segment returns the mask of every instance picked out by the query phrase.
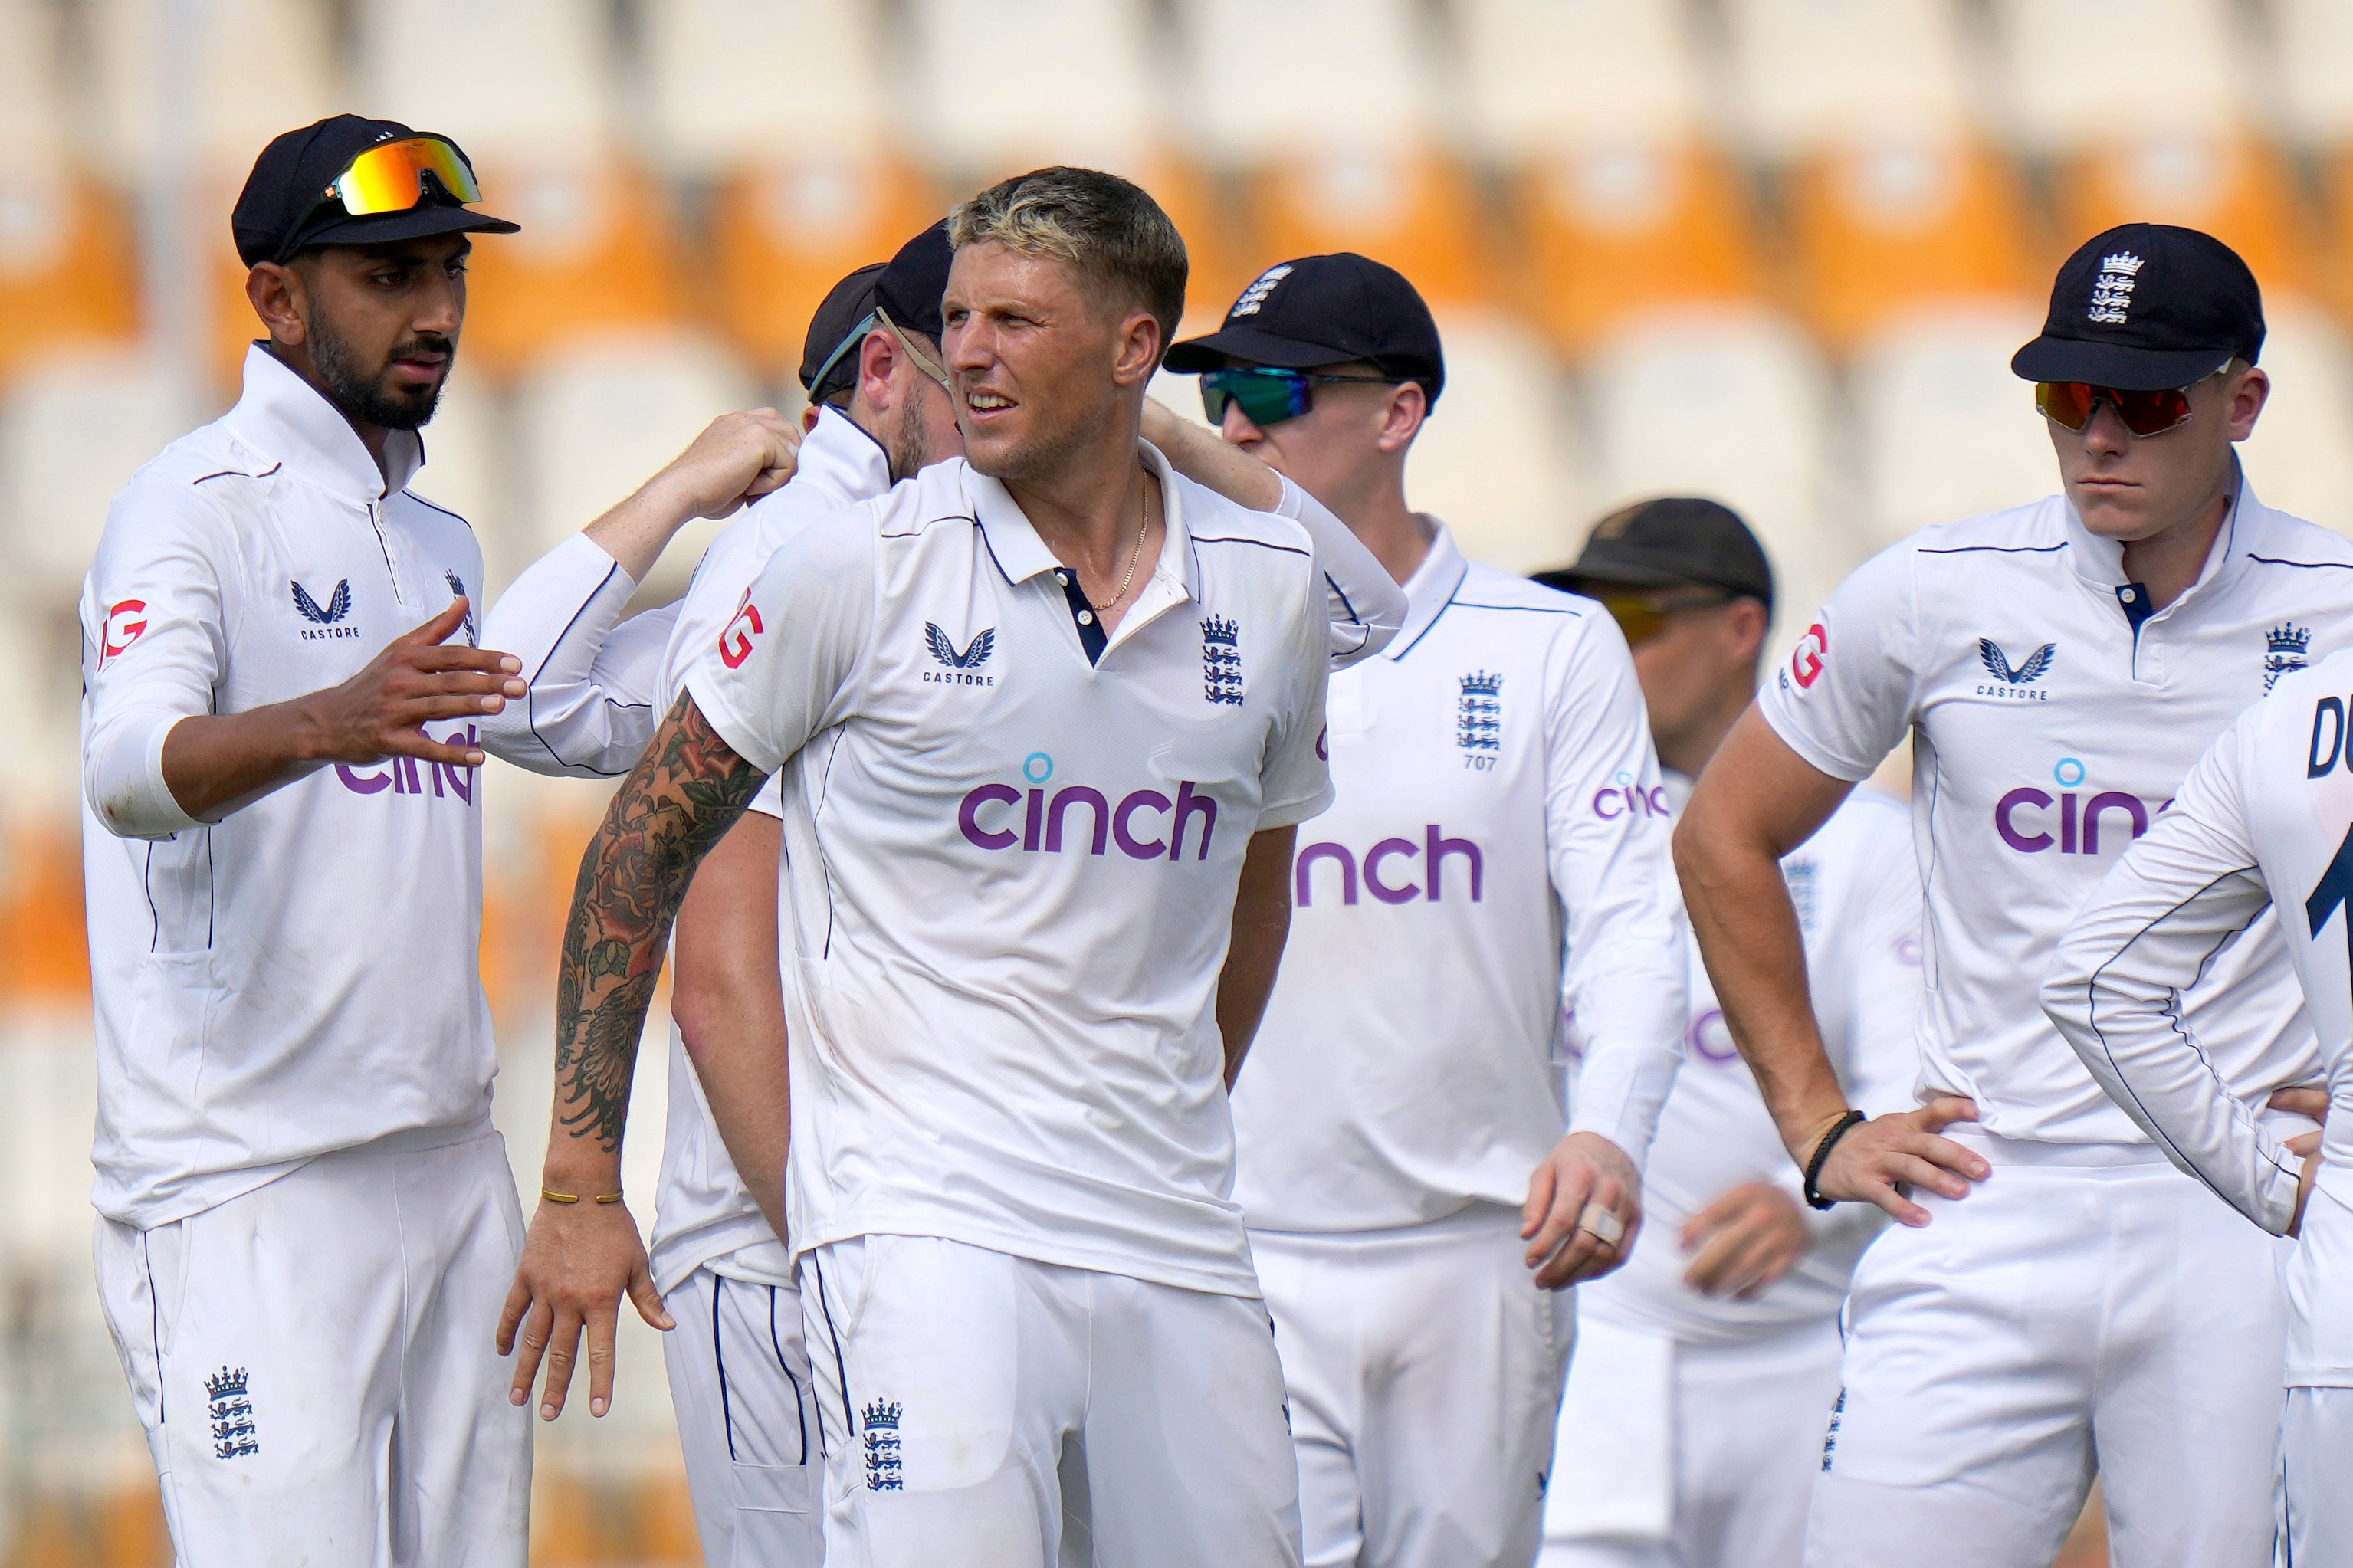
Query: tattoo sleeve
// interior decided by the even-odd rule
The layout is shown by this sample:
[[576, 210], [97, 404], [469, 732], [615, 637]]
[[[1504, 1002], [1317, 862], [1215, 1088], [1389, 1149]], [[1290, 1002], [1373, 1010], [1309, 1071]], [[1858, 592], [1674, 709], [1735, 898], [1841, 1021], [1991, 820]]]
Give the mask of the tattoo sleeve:
[[765, 777], [720, 738], [688, 694], [681, 694], [639, 763], [619, 788], [583, 858], [559, 960], [555, 1056], [557, 1121], [575, 1138], [595, 1137], [607, 1153], [619, 1151], [641, 1031], [661, 966], [670, 931], [699, 861], [736, 822]]

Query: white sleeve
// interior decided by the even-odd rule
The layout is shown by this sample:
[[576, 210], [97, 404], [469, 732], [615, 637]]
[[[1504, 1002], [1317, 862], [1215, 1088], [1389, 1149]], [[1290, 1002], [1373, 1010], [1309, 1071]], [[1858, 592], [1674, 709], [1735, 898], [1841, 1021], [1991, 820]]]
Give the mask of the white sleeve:
[[1404, 592], [1364, 543], [1331, 511], [1287, 477], [1281, 477], [1283, 496], [1276, 510], [1302, 525], [1310, 536], [1325, 592], [1331, 668], [1341, 668], [1381, 651], [1401, 628], [1409, 607]]
[[1767, 678], [1757, 695], [1757, 708], [1778, 735], [1808, 763], [1834, 778], [1856, 782], [1869, 776], [1903, 740], [1912, 722], [1916, 669], [1913, 582], [1914, 549], [1908, 541], [1881, 552], [1851, 574], [1799, 639], [1789, 658]]
[[794, 532], [770, 557], [735, 614], [687, 674], [684, 689], [729, 746], [763, 773], [774, 774], [812, 737], [849, 716], [874, 622], [878, 546], [875, 507], [865, 502]]
[[182, 719], [215, 712], [216, 685], [225, 669], [229, 637], [226, 624], [236, 610], [233, 571], [216, 553], [235, 552], [234, 531], [192, 488], [141, 478], [116, 499], [83, 591], [81, 612], [86, 686], [81, 783], [90, 810], [110, 832], [127, 838], [159, 839], [205, 825], [182, 808], [165, 784], [161, 759], [165, 737]]
[[2271, 902], [2249, 836], [2242, 767], [2261, 707], [2241, 718], [2196, 764], [2173, 803], [2115, 865], [2077, 913], [2057, 947], [2042, 991], [2042, 1007], [2105, 1090], [2174, 1163], [2269, 1232], [2283, 1235], [2293, 1213], [2299, 1163], [2260, 1121], [2257, 1109], [2242, 1103], [2211, 1065], [2181, 1007], [2182, 994], [2218, 951], [2246, 928]]
[[1596, 794], [1630, 778], [1646, 797], [1659, 798], [1660, 777], [1640, 689], [1623, 636], [1607, 617], [1587, 616], [1577, 635], [1557, 640], [1546, 673], [1546, 845], [1551, 880], [1564, 910], [1563, 1005], [1575, 1017], [1582, 1048], [1568, 1131], [1600, 1133], [1641, 1165], [1681, 1060], [1686, 1014], [1687, 937], [1669, 855], [1670, 826], [1663, 815], [1627, 809], [1602, 815]]
[[1282, 707], [1261, 771], [1261, 811], [1255, 832], [1293, 825], [1320, 815], [1332, 805], [1334, 791], [1329, 773], [1325, 710], [1329, 662], [1325, 627], [1311, 604], [1293, 624], [1291, 647], [1285, 650]]
[[482, 624], [481, 646], [518, 657], [530, 692], [480, 725], [484, 750], [528, 771], [557, 776], [607, 777], [627, 773], [648, 745], [665, 709], [657, 703], [657, 684], [673, 612], [668, 605], [616, 624], [637, 584], [612, 557], [584, 534], [575, 534], [527, 567], [492, 605]]

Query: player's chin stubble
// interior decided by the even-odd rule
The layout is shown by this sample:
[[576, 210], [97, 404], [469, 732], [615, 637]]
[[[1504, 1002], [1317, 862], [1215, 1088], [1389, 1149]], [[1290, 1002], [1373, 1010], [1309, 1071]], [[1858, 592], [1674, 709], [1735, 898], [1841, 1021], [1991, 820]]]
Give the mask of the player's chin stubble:
[[[352, 417], [363, 424], [389, 429], [417, 430], [433, 417], [442, 388], [447, 383], [447, 366], [454, 362], [454, 346], [447, 339], [427, 335], [399, 344], [372, 372], [364, 366], [350, 343], [322, 314], [310, 324], [309, 340], [312, 363], [327, 392]], [[444, 374], [427, 386], [396, 390], [385, 384], [392, 360], [420, 348], [445, 353]]]

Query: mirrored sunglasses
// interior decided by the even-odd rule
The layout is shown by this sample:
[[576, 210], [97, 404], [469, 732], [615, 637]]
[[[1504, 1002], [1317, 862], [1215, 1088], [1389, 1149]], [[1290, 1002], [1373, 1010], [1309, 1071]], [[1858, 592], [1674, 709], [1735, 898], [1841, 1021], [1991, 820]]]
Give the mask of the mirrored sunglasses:
[[470, 168], [453, 145], [438, 137], [418, 136], [377, 144], [359, 153], [326, 189], [321, 200], [340, 200], [348, 215], [359, 216], [410, 210], [427, 199], [426, 176], [430, 175], [448, 197], [462, 205], [479, 202], [482, 195]]
[[1678, 612], [1722, 606], [1730, 603], [1735, 595], [1714, 591], [1669, 596], [1637, 593], [1610, 593], [1596, 595], [1623, 632], [1630, 647], [1638, 647], [1662, 634], [1669, 619]]
[[1204, 373], [1200, 377], [1204, 411], [1210, 425], [1223, 426], [1228, 406], [1237, 404], [1247, 419], [1263, 428], [1305, 414], [1313, 406], [1313, 386], [1317, 384], [1399, 384], [1392, 379], [1376, 376], [1324, 374], [1275, 367], [1245, 367]]
[[2075, 382], [2037, 383], [2035, 403], [2044, 416], [2071, 432], [2082, 432], [2091, 421], [2100, 402], [2107, 402], [2131, 434], [2143, 437], [2160, 434], [2188, 423], [2191, 416], [2187, 387], [2149, 391], [2126, 390]]

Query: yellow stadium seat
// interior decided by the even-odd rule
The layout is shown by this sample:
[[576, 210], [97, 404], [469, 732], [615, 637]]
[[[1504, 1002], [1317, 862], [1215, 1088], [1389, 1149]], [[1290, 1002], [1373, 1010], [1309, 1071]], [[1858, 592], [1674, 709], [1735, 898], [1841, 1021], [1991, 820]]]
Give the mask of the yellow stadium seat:
[[710, 287], [698, 292], [708, 321], [734, 341], [768, 376], [789, 375], [799, 363], [810, 318], [827, 291], [847, 273], [870, 262], [883, 260], [944, 210], [923, 179], [902, 163], [849, 155], [744, 169], [721, 184], [713, 207]]
[[1374, 257], [1405, 274], [1433, 305], [1475, 305], [1493, 299], [1494, 283], [1488, 268], [1485, 226], [1472, 175], [1451, 160], [1429, 151], [1390, 153], [1335, 151], [1291, 157], [1262, 165], [1247, 179], [1248, 202], [1260, 255], [1268, 259], [1350, 250]]
[[2317, 285], [2314, 237], [2299, 207], [2292, 170], [2275, 149], [2244, 137], [2159, 137], [2094, 150], [2071, 160], [2062, 171], [2060, 206], [2067, 247], [2112, 226], [2133, 221], [2160, 222], [2193, 227], [2213, 234], [2242, 254], [2265, 291], [2311, 292]]
[[0, 380], [11, 379], [23, 366], [64, 346], [89, 342], [122, 342], [138, 330], [138, 290], [131, 233], [120, 201], [92, 180], [43, 167], [37, 161], [0, 159]]
[[1577, 151], [1522, 165], [1513, 178], [1514, 205], [1527, 258], [1532, 311], [1567, 348], [1580, 353], [1628, 318], [1662, 307], [1751, 299], [1759, 289], [1759, 266], [1743, 200], [1733, 173], [1719, 157], [1695, 145], [1663, 145]]
[[1812, 323], [1834, 347], [1843, 350], [1890, 320], [1913, 315], [1924, 303], [2032, 293], [2022, 196], [2011, 167], [1987, 149], [1948, 144], [1894, 144], [1825, 153], [1803, 162], [1792, 174], [1788, 209], [1799, 264], [1801, 298]]
[[674, 319], [683, 303], [667, 199], [656, 180], [609, 160], [532, 163], [503, 163], [482, 178], [484, 209], [522, 224], [520, 235], [483, 237], [474, 248], [464, 349], [471, 363], [495, 374], [512, 374], [553, 344], [590, 330], [649, 325]]

